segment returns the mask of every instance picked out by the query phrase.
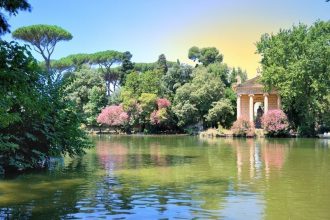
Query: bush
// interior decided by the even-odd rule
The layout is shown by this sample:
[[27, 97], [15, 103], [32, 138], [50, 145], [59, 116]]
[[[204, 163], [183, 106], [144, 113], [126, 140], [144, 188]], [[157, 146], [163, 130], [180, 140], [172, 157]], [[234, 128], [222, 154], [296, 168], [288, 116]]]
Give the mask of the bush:
[[233, 133], [234, 136], [245, 137], [254, 137], [255, 135], [255, 130], [254, 123], [249, 121], [248, 119], [244, 118], [238, 118], [234, 123], [231, 129]]
[[288, 135], [288, 131], [289, 125], [287, 117], [285, 113], [281, 110], [271, 110], [264, 114], [261, 120], [262, 122], [262, 126], [266, 132], [267, 136], [274, 136], [272, 137], [284, 136]]
[[159, 109], [166, 108], [170, 106], [171, 104], [171, 103], [168, 99], [164, 98], [160, 98], [156, 100], [158, 108]]
[[84, 153], [84, 149], [91, 147], [86, 134], [80, 129], [81, 121], [81, 117], [76, 111], [76, 106], [69, 100], [65, 99], [62, 82], [53, 83], [46, 83], [48, 76], [53, 77], [52, 73], [43, 72], [38, 66], [37, 62], [25, 46], [23, 47], [14, 42], [8, 43], [0, 40], [0, 139], [0, 174], [9, 173], [12, 171], [42, 168], [46, 166], [52, 156], [61, 156], [66, 154], [70, 156], [80, 155]]
[[97, 119], [97, 122], [101, 124], [105, 124], [111, 127], [120, 127], [124, 125], [129, 122], [129, 117], [127, 113], [126, 113], [121, 105], [117, 106], [115, 105], [111, 105], [113, 106], [108, 106], [103, 109], [102, 110]]

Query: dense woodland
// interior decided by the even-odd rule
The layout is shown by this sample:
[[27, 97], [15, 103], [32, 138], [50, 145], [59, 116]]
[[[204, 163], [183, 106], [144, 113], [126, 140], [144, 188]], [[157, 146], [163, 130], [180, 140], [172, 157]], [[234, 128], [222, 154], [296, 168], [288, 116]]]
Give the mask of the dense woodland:
[[[135, 63], [131, 61], [133, 54], [128, 51], [105, 50], [91, 54], [73, 54], [58, 60], [53, 60], [52, 55], [58, 42], [71, 40], [73, 35], [60, 27], [48, 25], [33, 25], [15, 30], [12, 34], [15, 39], [28, 43], [33, 47], [22, 46], [15, 42], [0, 42], [0, 131], [0, 173], [10, 169], [22, 170], [30, 168], [44, 167], [49, 157], [67, 154], [73, 156], [82, 154], [85, 148], [90, 147], [85, 131], [93, 129], [101, 131], [109, 127], [111, 131], [129, 133], [174, 133], [183, 132], [188, 133], [212, 127], [231, 128], [236, 118], [236, 96], [233, 88], [238, 80], [243, 83], [247, 78], [247, 73], [240, 68], [230, 67], [223, 62], [223, 56], [216, 47], [199, 48], [193, 45], [187, 52], [187, 56], [196, 63], [192, 66], [182, 63], [178, 60], [174, 62], [168, 61], [163, 53], [152, 63]], [[311, 136], [330, 129], [330, 22], [318, 21], [311, 26], [301, 24], [273, 35], [265, 34], [256, 45], [257, 51], [261, 56], [262, 75], [261, 79], [268, 89], [277, 88], [282, 98], [286, 122], [291, 130], [297, 131], [301, 135]], [[31, 7], [24, 1], [17, 1], [17, 5], [0, 6], [14, 15], [20, 10], [27, 10]], [[40, 53], [44, 60], [40, 63], [30, 53], [31, 48]], [[1, 20], [0, 34], [8, 32], [9, 28], [5, 20]]]

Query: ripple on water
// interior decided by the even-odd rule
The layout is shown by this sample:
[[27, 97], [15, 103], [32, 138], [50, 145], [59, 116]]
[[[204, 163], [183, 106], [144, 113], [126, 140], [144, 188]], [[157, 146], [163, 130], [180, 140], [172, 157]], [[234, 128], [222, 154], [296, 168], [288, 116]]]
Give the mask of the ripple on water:
[[65, 159], [65, 164], [48, 172], [27, 174], [10, 179], [0, 180], [0, 219], [46, 219], [51, 217], [55, 219], [217, 219], [278, 219], [279, 213], [283, 219], [330, 219], [329, 205], [330, 201], [330, 152], [328, 148], [320, 147], [317, 140], [299, 141], [291, 140], [215, 139], [212, 143], [200, 142], [191, 137], [151, 138], [146, 137], [140, 138], [123, 137], [96, 141], [97, 147], [89, 151], [82, 159]]

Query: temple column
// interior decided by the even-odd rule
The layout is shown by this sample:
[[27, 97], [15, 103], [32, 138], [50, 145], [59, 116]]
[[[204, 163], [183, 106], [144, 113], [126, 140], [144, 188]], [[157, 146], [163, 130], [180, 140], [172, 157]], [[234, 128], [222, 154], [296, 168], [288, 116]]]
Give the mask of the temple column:
[[251, 94], [249, 96], [249, 119], [252, 123], [253, 121], [253, 115], [254, 111], [253, 106], [253, 96], [255, 95]]
[[264, 94], [264, 113], [265, 115], [268, 111], [268, 98], [269, 94]]
[[277, 108], [280, 109], [281, 109], [281, 98], [279, 94], [277, 94]]
[[237, 119], [241, 117], [241, 95], [237, 95]]

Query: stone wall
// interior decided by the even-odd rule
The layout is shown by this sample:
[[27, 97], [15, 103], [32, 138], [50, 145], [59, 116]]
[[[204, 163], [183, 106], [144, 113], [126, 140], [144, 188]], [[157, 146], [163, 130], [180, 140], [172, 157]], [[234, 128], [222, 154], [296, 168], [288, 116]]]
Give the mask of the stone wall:
[[268, 103], [269, 101], [268, 107], [269, 105], [268, 110], [270, 110], [278, 109], [277, 99], [277, 95], [275, 94], [271, 94], [270, 96], [269, 94], [269, 99]]

